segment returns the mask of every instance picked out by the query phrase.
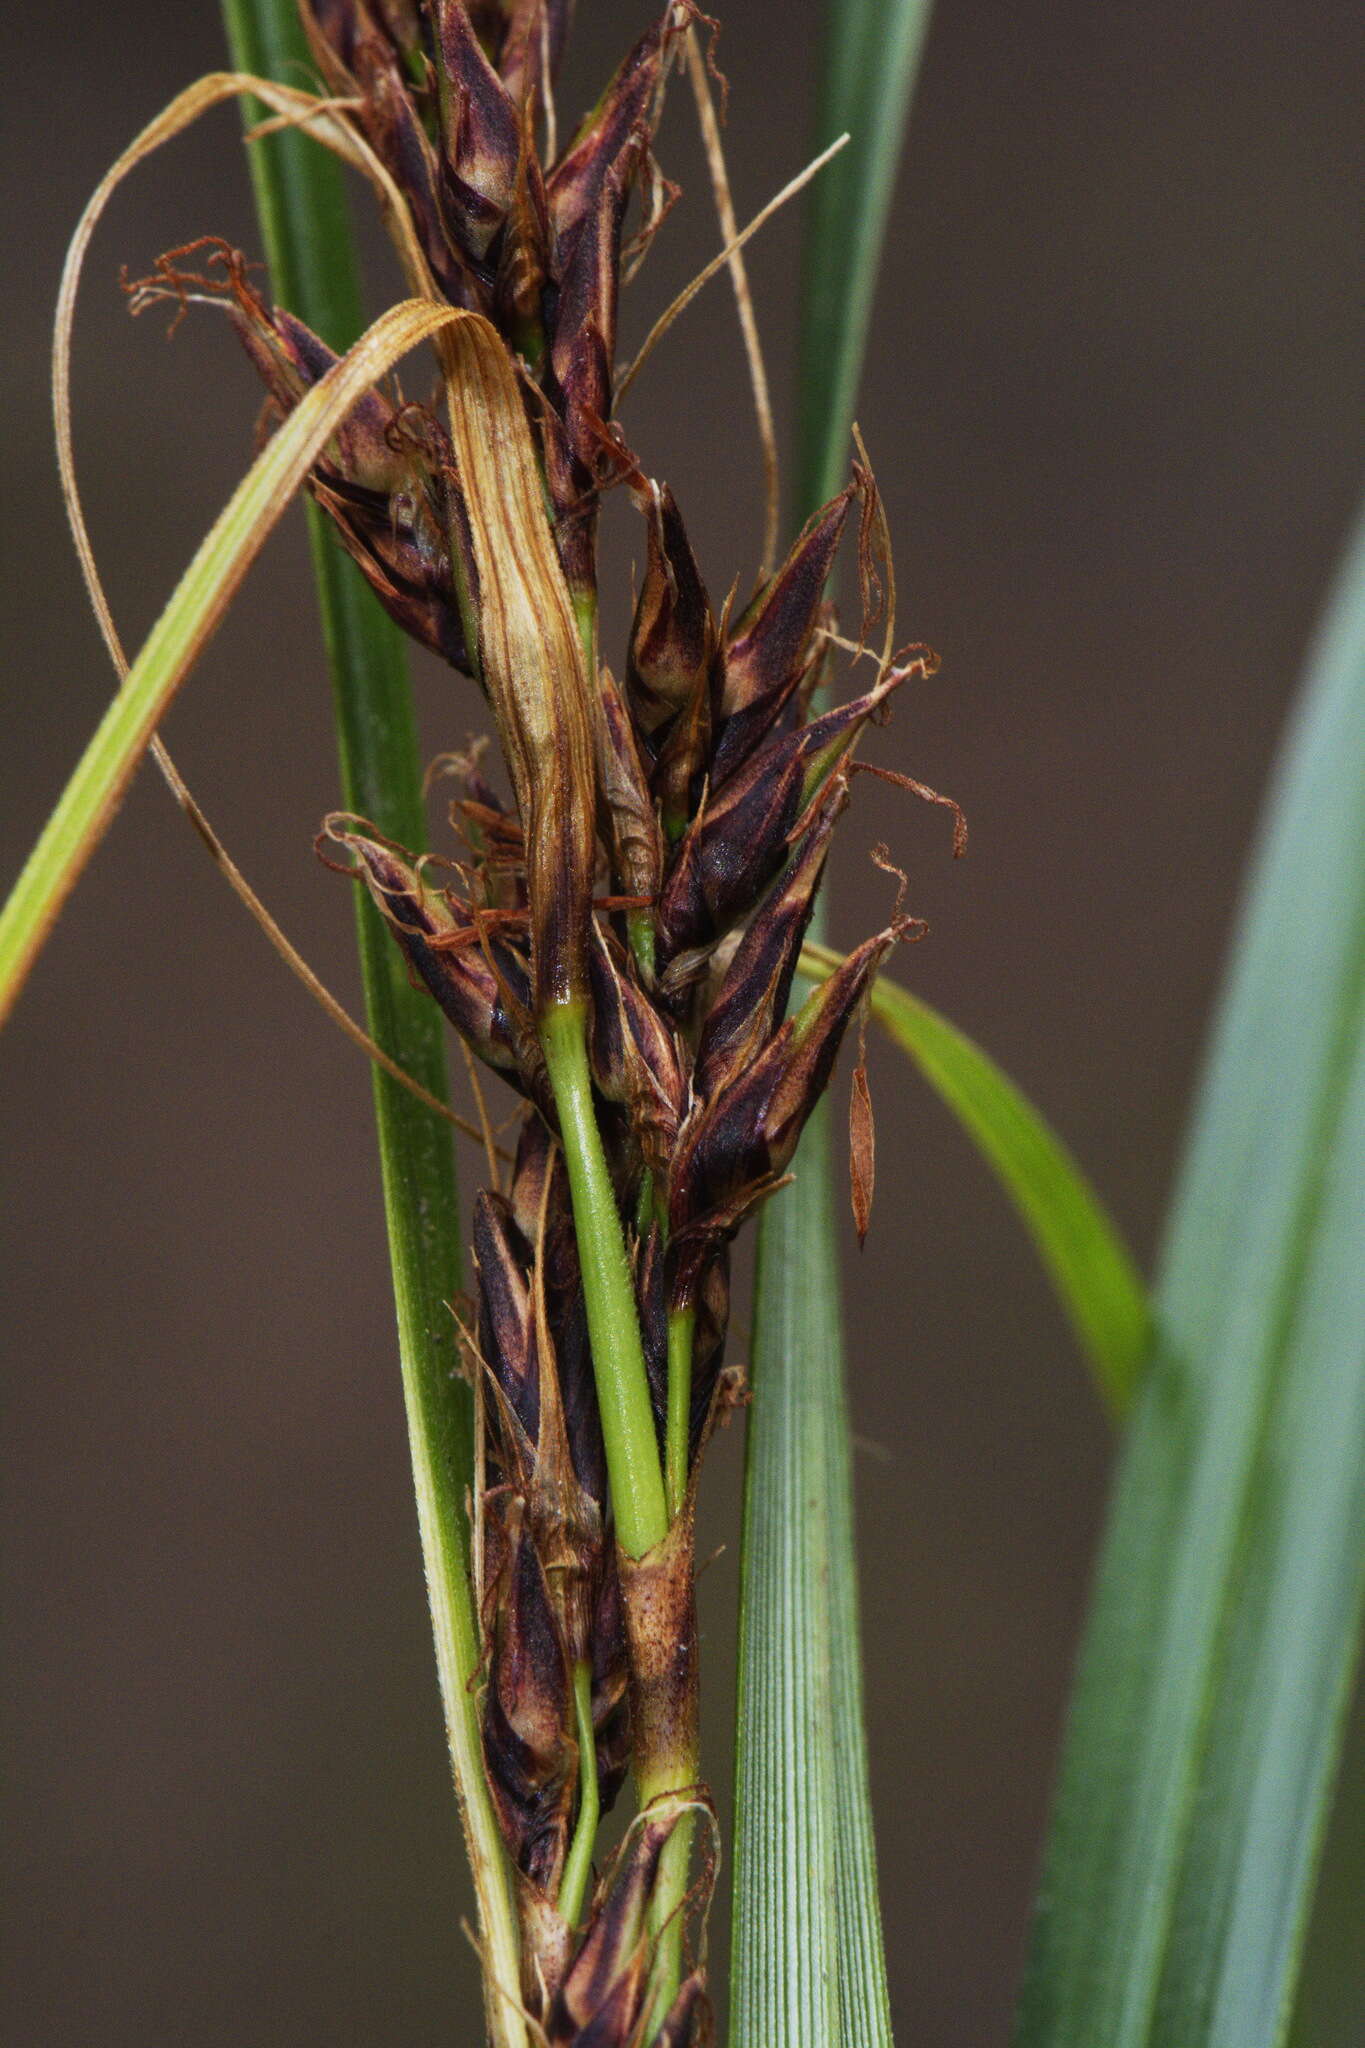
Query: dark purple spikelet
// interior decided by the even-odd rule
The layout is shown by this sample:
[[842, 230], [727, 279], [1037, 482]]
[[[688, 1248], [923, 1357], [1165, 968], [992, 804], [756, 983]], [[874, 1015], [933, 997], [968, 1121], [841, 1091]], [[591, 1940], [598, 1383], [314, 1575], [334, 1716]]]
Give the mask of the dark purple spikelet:
[[786, 1172], [807, 1119], [826, 1088], [846, 1029], [883, 960], [907, 927], [901, 920], [859, 947], [774, 1032], [760, 1054], [740, 1070], [727, 1086], [695, 1107], [681, 1135], [670, 1181], [670, 1217], [673, 1272], [668, 1293], [671, 1307], [689, 1303], [707, 1253], [733, 1233]]
[[852, 484], [811, 519], [776, 575], [763, 587], [731, 631], [725, 647], [716, 714], [716, 743], [710, 770], [717, 785], [733, 773], [774, 724], [804, 682], [812, 660], [820, 656], [815, 637], [824, 592], [857, 487]]
[[642, 2039], [639, 2029], [647, 1991], [650, 1945], [645, 1937], [645, 1916], [663, 1851], [677, 1822], [677, 1814], [647, 1815], [637, 1823], [624, 1843], [606, 1883], [590, 1929], [550, 2007], [546, 2022], [546, 2038], [557, 2048], [608, 2048], [608, 2044], [632, 2044]]
[[525, 1528], [520, 1502], [514, 1500], [496, 1517], [487, 1548], [497, 1563], [485, 1603], [489, 1672], [485, 1695], [484, 1744], [489, 1780], [504, 1837], [518, 1871], [540, 1892], [554, 1886], [562, 1870], [572, 1812], [575, 1750], [570, 1672], [544, 1566]]
[[658, 920], [661, 963], [686, 950], [714, 942], [739, 923], [782, 866], [791, 843], [805, 825], [809, 807], [853, 749], [861, 732], [902, 678], [894, 671], [871, 691], [792, 730], [776, 734], [754, 751], [737, 771], [708, 794], [681, 843], [661, 894]]
[[587, 1669], [599, 1797], [609, 1807], [626, 1773], [630, 1743], [628, 1668], [615, 1552], [607, 1519], [605, 1464], [587, 1350], [581, 1278], [561, 1157], [534, 1114], [524, 1125], [509, 1195], [482, 1192], [475, 1205], [474, 1242], [477, 1283], [477, 1350], [472, 1362], [483, 1383], [485, 1486], [481, 1512], [482, 1597], [489, 1673], [483, 1724], [485, 1759], [502, 1830], [521, 1881], [519, 1895], [529, 1951], [549, 1940], [538, 1966], [542, 1992], [562, 1963], [568, 1937], [556, 1910], [581, 1764], [572, 1692], [575, 1667]]
[[709, 1101], [740, 1077], [768, 1043], [784, 1015], [801, 947], [813, 910], [833, 831], [848, 801], [847, 777], [839, 773], [812, 808], [812, 815], [793, 845], [786, 864], [755, 911], [740, 940], [702, 1024], [692, 1082], [696, 1097]]
[[[436, 418], [422, 407], [396, 407], [373, 391], [352, 410], [310, 476], [309, 490], [391, 617], [406, 632], [457, 669], [469, 667], [450, 552], [452, 467], [448, 442]], [[273, 417], [283, 417], [338, 361], [333, 351], [288, 311], [269, 308], [249, 283], [237, 252], [222, 249], [210, 262], [209, 273], [193, 282], [221, 294], [236, 333], [267, 389]], [[161, 289], [175, 288], [177, 273], [170, 267], [161, 272]]]
[[[541, 1115], [528, 1116], [522, 1123], [508, 1196], [488, 1198], [503, 1205], [507, 1218], [508, 1255], [517, 1262], [530, 1312], [535, 1262], [540, 1260], [545, 1320], [555, 1359], [558, 1395], [573, 1469], [579, 1484], [606, 1514], [607, 1484], [600, 1422], [593, 1388], [580, 1267], [562, 1156]], [[535, 1430], [540, 1425], [537, 1404]]]
[[590, 955], [590, 983], [592, 994], [592, 1028], [589, 1046], [594, 1082], [603, 1099], [625, 1110], [630, 1136], [643, 1168], [657, 1176], [666, 1175], [687, 1105], [686, 1055], [674, 1029], [632, 977], [628, 952], [597, 923]]
[[493, 240], [503, 228], [510, 211], [522, 157], [522, 123], [516, 105], [487, 55], [460, 0], [435, 0], [433, 29], [437, 112], [440, 141], [442, 211], [451, 237], [474, 263], [484, 264]]
[[349, 829], [348, 821], [333, 818], [327, 826], [328, 837], [353, 851], [358, 865], [350, 871], [365, 882], [418, 979], [437, 1000], [450, 1023], [480, 1058], [505, 1080], [536, 1099], [546, 1101], [542, 1061], [529, 1025], [530, 973], [524, 954], [513, 941], [517, 921], [481, 933], [472, 908], [466, 904], [464, 917], [453, 906], [451, 892], [437, 890], [396, 848], [372, 835]]
[[632, 627], [627, 678], [631, 705], [641, 730], [650, 735], [687, 709], [702, 686], [710, 683], [718, 635], [710, 603], [671, 489], [642, 478], [636, 496], [646, 516], [647, 548], [646, 561]]

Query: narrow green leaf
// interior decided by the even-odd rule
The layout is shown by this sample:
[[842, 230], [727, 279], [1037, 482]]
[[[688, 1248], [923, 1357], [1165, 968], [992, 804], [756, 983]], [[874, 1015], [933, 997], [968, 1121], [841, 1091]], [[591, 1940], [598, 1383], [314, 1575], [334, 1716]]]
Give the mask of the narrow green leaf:
[[[479, 1901], [481, 1934], [491, 1974], [505, 1990], [518, 1985], [518, 1942], [510, 1884], [484, 1782], [471, 1679], [479, 1657], [465, 1500], [473, 1469], [473, 1402], [458, 1369], [448, 1303], [460, 1286], [460, 1242], [454, 1159], [449, 1128], [378, 1070], [373, 1084], [409, 1440], [447, 1737]], [[420, 758], [402, 638], [309, 506], [310, 541], [332, 676], [344, 803], [405, 846], [426, 844]], [[332, 158], [297, 134], [274, 137], [250, 151], [258, 211], [275, 290], [338, 350], [360, 332], [362, 313], [342, 178]], [[357, 931], [369, 1030], [402, 1067], [443, 1099], [446, 1094], [444, 1030], [437, 1008], [410, 988], [402, 959], [364, 891], [356, 890]], [[294, 0], [225, 0], [224, 11], [234, 61], [240, 68], [296, 83], [305, 72], [305, 53]], [[525, 2029], [509, 1999], [492, 1990], [487, 2018], [497, 2048], [524, 2048]]]
[[1311, 661], [1307, 689], [1280, 765], [1174, 1207], [1156, 1300], [1156, 1342], [1118, 1474], [1067, 1735], [1017, 2040], [1028, 2048], [1273, 2048], [1287, 2023], [1359, 1633], [1365, 1560], [1365, 1265], [1360, 1221], [1365, 1172], [1365, 524]]
[[1365, 1897], [1365, 1697], [1358, 1688], [1338, 1767], [1338, 1787], [1328, 1827], [1296, 1991], [1287, 2048], [1358, 2048], [1365, 2035], [1365, 1972], [1361, 1964], [1361, 1907]]
[[734, 2048], [802, 2048], [848, 2038], [841, 2028], [836, 1964], [835, 1775], [832, 1739], [836, 1658], [831, 1655], [828, 1476], [830, 1432], [844, 1414], [837, 1264], [829, 1198], [827, 1130], [814, 1122], [803, 1141], [795, 1184], [774, 1198], [764, 1219], [757, 1276], [743, 1514], [736, 1751], [736, 1825], [730, 2035]]
[[[1029, 1231], [1093, 1371], [1102, 1396], [1115, 1414], [1122, 1414], [1132, 1396], [1151, 1335], [1151, 1319], [1140, 1277], [1128, 1250], [1076, 1161], [1026, 1097], [982, 1049], [928, 1004], [883, 976], [875, 983], [870, 1007], [891, 1038], [909, 1055], [991, 1164]], [[843, 956], [814, 944], [802, 956], [806, 971], [819, 978], [833, 972]]]
[[160, 718], [215, 630], [243, 577], [322, 448], [355, 403], [398, 358], [459, 314], [411, 299], [389, 309], [304, 397], [290, 417], [262, 450], [201, 544], [131, 667], [59, 798], [0, 915], [0, 1022], [7, 1016], [56, 917], [113, 815]]
[[[863, 1720], [851, 1477], [826, 1109], [811, 1119], [796, 1158], [796, 1184], [771, 1202], [760, 1232], [741, 1564], [740, 1693], [737, 1722], [732, 2033], [736, 2048], [889, 2048], [891, 2037]], [[846, 468], [850, 424], [903, 125], [928, 15], [926, 0], [829, 0], [816, 149], [848, 130], [852, 140], [812, 188], [805, 261], [799, 388], [798, 518], [832, 494]]]
[[829, 0], [821, 62], [822, 84], [814, 145], [822, 150], [847, 130], [851, 142], [811, 187], [805, 255], [799, 373], [798, 502], [803, 516], [833, 495], [843, 483], [848, 465], [850, 429], [872, 312], [881, 252], [910, 100], [931, 12], [929, 0]]

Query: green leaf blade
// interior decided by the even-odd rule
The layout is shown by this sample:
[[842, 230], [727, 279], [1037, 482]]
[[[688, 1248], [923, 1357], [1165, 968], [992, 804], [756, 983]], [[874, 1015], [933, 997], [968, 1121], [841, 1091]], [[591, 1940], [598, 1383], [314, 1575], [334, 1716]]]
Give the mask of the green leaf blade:
[[423, 302], [407, 301], [381, 314], [354, 350], [329, 368], [258, 455], [201, 544], [131, 666], [61, 794], [0, 913], [0, 1023], [8, 1015], [57, 916], [109, 824], [163, 714], [214, 632], [238, 586], [338, 420], [386, 367], [453, 315]]
[[[796, 1183], [770, 1204], [760, 1231], [741, 1563], [740, 1696], [736, 1740], [735, 1945], [730, 1979], [736, 2048], [890, 2048], [891, 2032], [863, 1719], [851, 1474], [835, 1228], [829, 1185], [829, 1111], [822, 1105], [811, 1119], [795, 1161]], [[803, 281], [796, 513], [802, 519], [834, 492], [848, 463], [849, 431], [896, 164], [929, 9], [923, 0], [833, 0], [827, 11], [816, 150], [848, 130], [852, 140], [811, 188]], [[800, 1635], [806, 1654], [795, 1660], [785, 1636], [766, 1634], [770, 1615]]]
[[1365, 1326], [1359, 1209], [1365, 1156], [1365, 529], [1344, 572], [1277, 782], [1172, 1219], [1156, 1300], [1157, 1345], [1120, 1471], [1076, 1688], [1017, 2039], [1021, 2048], [1077, 2048], [1099, 2039], [1116, 2048], [1269, 2048], [1283, 2037], [1359, 1628], [1365, 1543]]
[[[472, 1396], [459, 1368], [450, 1303], [461, 1286], [460, 1226], [452, 1132], [448, 1126], [376, 1067], [373, 1090], [409, 1446], [448, 1748], [479, 1904], [489, 2036], [498, 2048], [525, 2048], [526, 2028], [506, 1989], [519, 1982], [519, 1941], [509, 1875], [484, 1780], [474, 1684], [481, 1638], [472, 1590], [470, 1532], [464, 1505], [474, 1472]], [[427, 840], [421, 757], [403, 639], [309, 505], [310, 544], [332, 683], [343, 802], [403, 845], [420, 848]], [[343, 178], [335, 161], [298, 133], [284, 133], [254, 146], [248, 157], [274, 287], [295, 312], [339, 350], [351, 345], [364, 321]], [[365, 891], [356, 890], [357, 936], [369, 1031], [398, 1064], [440, 1099], [448, 1099], [444, 1023], [435, 1005], [411, 988], [401, 955]], [[295, 82], [312, 71], [294, 0], [224, 0], [224, 16], [235, 63], [256, 74]]]
[[931, 13], [930, 0], [831, 0], [821, 55], [823, 82], [813, 143], [818, 152], [848, 131], [850, 143], [812, 185], [809, 202], [799, 359], [798, 505], [804, 517], [842, 486], [848, 467], [850, 429], [872, 313], [881, 254], [909, 107]]
[[827, 1140], [822, 1124], [813, 1124], [802, 1143], [800, 1172], [793, 1186], [776, 1196], [765, 1219], [750, 1371], [753, 1399], [747, 1436], [738, 1675], [733, 1963], [730, 2036], [734, 2048], [803, 2048], [841, 2038], [836, 1952], [835, 1771], [831, 1734], [835, 1710], [826, 1501], [830, 1467], [829, 1415], [843, 1412], [842, 1361], [833, 1230], [828, 1210]]
[[[1022, 1092], [984, 1051], [930, 1005], [883, 976], [875, 983], [870, 1006], [874, 1015], [956, 1117], [991, 1166], [1030, 1233], [1110, 1411], [1121, 1415], [1131, 1399], [1150, 1340], [1151, 1320], [1141, 1279], [1129, 1252], [1074, 1158]], [[811, 949], [827, 972], [840, 956], [818, 947]]]

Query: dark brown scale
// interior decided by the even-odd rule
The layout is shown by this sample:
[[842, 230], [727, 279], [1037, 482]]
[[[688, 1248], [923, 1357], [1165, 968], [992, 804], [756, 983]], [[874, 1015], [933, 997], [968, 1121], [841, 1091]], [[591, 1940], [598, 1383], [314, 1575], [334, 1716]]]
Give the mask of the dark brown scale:
[[707, 593], [670, 488], [642, 481], [645, 488], [635, 494], [646, 518], [647, 556], [631, 632], [627, 681], [631, 705], [641, 730], [649, 735], [687, 709], [702, 682], [710, 683], [716, 643], [716, 628]]
[[502, 1831], [517, 1868], [541, 1890], [557, 1882], [567, 1844], [573, 1794], [575, 1752], [570, 1674], [545, 1575], [533, 1545], [522, 1530], [514, 1527], [508, 1537], [504, 1566], [485, 1606], [490, 1612], [489, 1683], [485, 1694], [484, 1750]]
[[837, 972], [811, 994], [797, 1015], [782, 1023], [761, 1053], [719, 1094], [695, 1108], [683, 1132], [670, 1185], [670, 1307], [692, 1300], [707, 1256], [729, 1237], [787, 1169], [806, 1121], [826, 1087], [845, 1032], [883, 958], [902, 933], [898, 924], [868, 941], [845, 960]]
[[711, 762], [711, 774], [718, 785], [731, 775], [768, 732], [798, 690], [819, 650], [813, 643], [825, 589], [855, 490], [851, 485], [810, 520], [781, 569], [762, 590], [738, 622], [727, 642], [716, 714], [716, 742]]

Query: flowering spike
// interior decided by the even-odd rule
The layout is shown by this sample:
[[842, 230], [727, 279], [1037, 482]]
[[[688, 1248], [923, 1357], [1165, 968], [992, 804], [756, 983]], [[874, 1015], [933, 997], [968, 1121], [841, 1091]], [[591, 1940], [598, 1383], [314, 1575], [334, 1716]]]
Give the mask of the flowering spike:
[[862, 729], [903, 678], [894, 670], [871, 691], [800, 728], [768, 739], [710, 798], [683, 843], [659, 903], [660, 952], [665, 959], [721, 935], [746, 911], [777, 871], [808, 807], [849, 753]]
[[760, 1057], [715, 1100], [699, 1105], [684, 1128], [670, 1188], [670, 1216], [680, 1278], [670, 1299], [688, 1300], [699, 1247], [729, 1236], [786, 1171], [807, 1118], [826, 1087], [847, 1025], [883, 959], [906, 927], [898, 922], [858, 947], [775, 1034]]
[[784, 564], [748, 607], [727, 643], [717, 719], [717, 744], [711, 769], [717, 783], [733, 772], [764, 734], [798, 685], [809, 663], [824, 590], [857, 486], [851, 484], [808, 522]]
[[446, 893], [434, 889], [389, 843], [349, 828], [343, 818], [328, 820], [328, 836], [357, 855], [358, 872], [398, 940], [410, 964], [467, 1044], [503, 1077], [533, 1096], [544, 1095], [542, 1065], [528, 1026], [529, 979], [524, 961], [505, 941], [493, 939], [484, 951], [473, 928], [458, 917]]
[[799, 952], [811, 916], [833, 830], [848, 801], [846, 777], [837, 774], [796, 843], [786, 867], [747, 927], [708, 1013], [697, 1052], [694, 1089], [699, 1098], [710, 1099], [748, 1068], [784, 1015]]
[[647, 523], [647, 558], [632, 629], [627, 679], [632, 708], [643, 731], [651, 734], [690, 703], [703, 679], [709, 678], [716, 645], [716, 630], [709, 600], [670, 487], [649, 481], [637, 501], [642, 503]]
[[675, 1145], [688, 1091], [680, 1051], [674, 1031], [637, 987], [599, 925], [594, 930], [590, 962], [593, 1019], [589, 1051], [595, 1085], [606, 1100], [625, 1108], [631, 1132], [646, 1170], [664, 1173]]
[[444, 171], [443, 190], [445, 216], [462, 247], [475, 262], [482, 262], [511, 205], [522, 146], [522, 124], [517, 108], [480, 45], [462, 0], [436, 0], [433, 9], [437, 91]]
[[[851, 485], [817, 513], [738, 619], [714, 610], [671, 491], [647, 475], [613, 418], [618, 299], [671, 202], [652, 149], [670, 57], [701, 18], [690, 0], [670, 0], [556, 162], [550, 90], [573, 0], [300, 0], [333, 124], [363, 136], [399, 189], [389, 219], [414, 282], [466, 312], [439, 341], [448, 422], [374, 389], [342, 423], [313, 469], [311, 490], [393, 618], [480, 683], [496, 723], [512, 801], [483, 778], [476, 745], [452, 761], [461, 862], [447, 888], [360, 820], [329, 821], [411, 966], [467, 1043], [527, 1100], [509, 1184], [474, 1203], [477, 1312], [464, 1339], [478, 1389], [481, 1484], [475, 1544], [487, 1679], [480, 1705], [487, 1777], [512, 1864], [522, 1939], [521, 1983], [501, 1986], [549, 2048], [693, 2048], [708, 2030], [701, 1972], [683, 1958], [690, 1832], [707, 1796], [699, 1784], [692, 1511], [701, 1444], [727, 1399], [730, 1237], [781, 1178], [883, 955], [909, 925], [899, 912], [787, 1018], [793, 974], [862, 731], [925, 653], [893, 655], [895, 602], [885, 521], [860, 441]], [[220, 245], [221, 278], [177, 276], [167, 261], [148, 291], [221, 293], [278, 413], [291, 410], [335, 361], [317, 336], [252, 291], [242, 262]], [[853, 702], [810, 716], [833, 647], [823, 589], [857, 501], [862, 629], [888, 614], [877, 684]], [[646, 519], [646, 556], [620, 688], [600, 659], [596, 543], [600, 495], [623, 482]], [[609, 1875], [589, 1900], [594, 1827], [633, 1761], [642, 1808]], [[849, 1124], [855, 1219], [865, 1229], [874, 1165], [870, 1105], [860, 1062]]]
[[500, 1533], [501, 1568], [488, 1604], [491, 1617], [489, 1676], [484, 1721], [484, 1750], [499, 1821], [517, 1867], [542, 1891], [556, 1883], [567, 1844], [576, 1764], [570, 1675], [545, 1572], [524, 1526], [521, 1502], [496, 1505], [491, 1516]]

